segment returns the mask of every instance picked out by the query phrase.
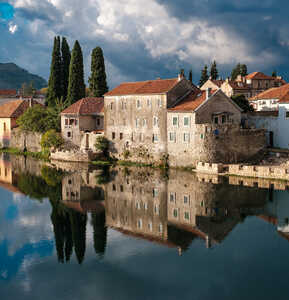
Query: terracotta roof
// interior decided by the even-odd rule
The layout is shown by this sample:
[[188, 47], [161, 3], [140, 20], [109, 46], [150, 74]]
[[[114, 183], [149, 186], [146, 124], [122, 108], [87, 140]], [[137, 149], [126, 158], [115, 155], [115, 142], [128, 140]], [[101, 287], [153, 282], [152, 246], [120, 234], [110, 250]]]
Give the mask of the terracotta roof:
[[[196, 89], [193, 91], [179, 103], [173, 107], [167, 110], [170, 111], [193, 111], [197, 109], [206, 99], [206, 91], [202, 91], [198, 89]], [[211, 95], [216, 91], [211, 90]]]
[[171, 90], [178, 82], [178, 78], [175, 78], [171, 79], [161, 79], [138, 82], [135, 82], [123, 83], [118, 86], [104, 95], [105, 96], [113, 96], [128, 95], [149, 94], [158, 94], [165, 93]]
[[102, 113], [104, 110], [104, 98], [100, 97], [99, 98], [95, 97], [89, 97], [81, 99], [67, 108], [60, 113], [63, 114], [70, 114], [85, 115], [89, 114]]
[[260, 72], [254, 72], [246, 76], [246, 79], [263, 79], [274, 80], [275, 78], [271, 76], [265, 75], [264, 73]]
[[256, 96], [249, 99], [251, 101], [255, 100], [272, 99], [278, 99], [280, 103], [281, 102], [289, 102], [289, 84], [286, 84], [280, 87], [272, 88], [256, 95]]
[[[27, 100], [19, 99], [21, 100], [16, 100], [4, 103], [5, 104], [0, 105], [0, 118], [17, 118], [25, 112], [29, 107], [29, 101]], [[41, 104], [34, 100], [32, 100], [32, 105], [41, 105]]]
[[10, 89], [4, 90], [5, 89], [1, 90], [0, 91], [0, 96], [13, 96], [17, 95], [17, 91], [15, 90]]

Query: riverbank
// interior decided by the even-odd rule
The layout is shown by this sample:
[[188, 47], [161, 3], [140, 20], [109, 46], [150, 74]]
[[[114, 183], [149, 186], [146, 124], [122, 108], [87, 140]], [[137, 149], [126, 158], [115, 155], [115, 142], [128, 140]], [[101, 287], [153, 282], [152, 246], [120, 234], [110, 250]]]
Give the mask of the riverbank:
[[24, 151], [20, 150], [16, 148], [1, 148], [0, 151], [0, 153], [8, 153], [8, 154], [32, 157], [36, 159], [47, 161], [49, 161], [49, 157], [50, 155], [49, 151], [38, 152]]

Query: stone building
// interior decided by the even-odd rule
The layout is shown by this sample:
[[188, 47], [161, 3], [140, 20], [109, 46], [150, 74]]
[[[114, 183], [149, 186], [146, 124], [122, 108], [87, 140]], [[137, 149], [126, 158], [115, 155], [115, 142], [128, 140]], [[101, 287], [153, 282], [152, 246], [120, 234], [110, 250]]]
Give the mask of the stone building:
[[104, 113], [103, 109], [104, 105], [104, 101], [103, 98], [83, 98], [70, 106], [61, 112], [61, 130], [63, 138], [67, 141], [80, 148], [85, 150], [94, 149], [94, 145], [96, 137], [100, 134], [103, 134], [104, 124]]
[[167, 109], [179, 101], [192, 90], [198, 89], [187, 80], [179, 75], [179, 78], [169, 79], [160, 79], [141, 82], [123, 83], [105, 95], [105, 135], [111, 142], [111, 152], [113, 156], [120, 159], [125, 157], [127, 158], [149, 162], [160, 161], [167, 152]]
[[16, 100], [4, 103], [5, 104], [0, 105], [0, 141], [1, 145], [5, 147], [9, 147], [11, 142], [12, 132], [12, 130], [19, 126], [17, 124], [16, 122], [19, 117], [30, 107], [34, 105], [40, 105], [37, 101], [33, 100], [34, 99], [26, 100], [18, 99], [20, 100]]
[[169, 164], [172, 166], [183, 166], [196, 165], [197, 161], [214, 162], [221, 162], [225, 163], [239, 161], [245, 161], [251, 158], [264, 149], [265, 145], [265, 132], [259, 131], [241, 129], [241, 109], [219, 89], [214, 92], [211, 91], [193, 92], [186, 97], [179, 103], [168, 110], [167, 119], [168, 145]]
[[236, 80], [232, 80], [228, 78], [224, 81], [225, 80], [213, 80], [209, 79], [201, 88], [201, 90], [205, 90], [208, 88], [216, 89], [220, 88], [228, 97], [231, 97], [240, 94], [244, 95], [248, 99], [255, 96], [260, 93], [273, 87], [279, 87], [287, 83], [280, 77], [272, 77], [265, 74], [261, 72], [254, 72], [246, 76], [239, 75]]
[[189, 166], [194, 165], [200, 160], [207, 162], [236, 162], [246, 160], [258, 154], [266, 145], [264, 131], [240, 130], [241, 116], [241, 109], [220, 90], [216, 91], [201, 91], [184, 78], [179, 77], [175, 79], [159, 80], [131, 83], [124, 83], [105, 95], [105, 135], [111, 141], [110, 150], [113, 156], [117, 158], [148, 163], [168, 163], [172, 166]]

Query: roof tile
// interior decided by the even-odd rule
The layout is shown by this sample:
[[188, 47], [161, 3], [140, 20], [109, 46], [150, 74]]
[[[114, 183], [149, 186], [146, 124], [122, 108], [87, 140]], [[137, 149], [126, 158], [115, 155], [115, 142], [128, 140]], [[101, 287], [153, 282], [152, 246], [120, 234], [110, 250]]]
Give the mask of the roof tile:
[[[0, 105], [0, 118], [17, 118], [25, 112], [29, 107], [29, 105], [30, 105], [28, 100], [18, 99], [20, 100], [16, 100], [4, 103], [5, 104]], [[41, 105], [41, 104], [34, 100], [32, 100], [32, 105], [37, 105], [35, 104]]]
[[255, 100], [272, 99], [278, 99], [280, 104], [280, 102], [283, 103], [289, 102], [289, 84], [286, 84], [280, 87], [272, 88], [261, 93], [249, 99], [251, 101]]
[[104, 110], [104, 98], [100, 97], [89, 97], [81, 99], [64, 110], [63, 110], [61, 114], [71, 114], [84, 115], [98, 113], [102, 113]]

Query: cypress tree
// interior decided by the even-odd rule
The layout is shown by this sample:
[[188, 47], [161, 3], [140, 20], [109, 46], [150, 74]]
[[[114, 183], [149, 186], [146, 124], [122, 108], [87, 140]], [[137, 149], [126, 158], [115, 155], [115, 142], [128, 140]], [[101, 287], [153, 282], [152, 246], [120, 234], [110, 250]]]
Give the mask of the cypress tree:
[[239, 74], [240, 75], [241, 73], [241, 68], [242, 68], [240, 63], [239, 62], [233, 70], [232, 69], [231, 76], [231, 80], [236, 80]]
[[206, 82], [209, 78], [208, 73], [208, 69], [207, 65], [205, 65], [203, 70], [201, 72], [201, 77], [199, 83], [199, 85], [200, 87], [206, 83]]
[[243, 77], [248, 75], [247, 69], [247, 65], [246, 64], [242, 64], [240, 67], [240, 73]]
[[83, 58], [82, 51], [80, 45], [78, 41], [76, 41], [73, 48], [71, 58], [69, 70], [69, 81], [68, 86], [67, 99], [70, 104], [72, 104], [81, 99], [85, 97], [85, 90], [84, 75]]
[[69, 76], [69, 67], [70, 65], [71, 55], [69, 46], [65, 37], [63, 37], [62, 40], [61, 50], [62, 58], [62, 93], [63, 99], [66, 99], [67, 95], [68, 84]]
[[277, 71], [275, 70], [273, 71], [271, 76], [275, 78], [277, 77]]
[[189, 72], [189, 79], [187, 79], [191, 82], [189, 83], [192, 83], [192, 68]]
[[218, 73], [216, 61], [214, 61], [211, 66], [210, 75], [212, 80], [217, 80], [218, 76]]
[[91, 75], [89, 79], [89, 86], [91, 95], [95, 97], [102, 97], [107, 91], [108, 93], [108, 88], [106, 78], [105, 65], [104, 61], [103, 52], [101, 48], [100, 47], [96, 47], [92, 52], [91, 59]]
[[54, 45], [52, 54], [52, 58], [50, 71], [50, 75], [48, 85], [47, 95], [46, 102], [49, 106], [54, 106], [56, 98], [60, 98], [62, 95], [62, 90], [61, 69], [61, 64], [60, 43], [60, 37], [58, 36], [54, 38]]
[[106, 247], [107, 239], [107, 230], [105, 220], [105, 212], [102, 212], [98, 214], [92, 213], [91, 218], [92, 216], [91, 223], [92, 221], [93, 231], [94, 245], [95, 253], [101, 257], [104, 255]]
[[183, 77], [185, 77], [185, 71], [182, 67], [182, 69], [180, 69], [180, 73], [179, 74]]

